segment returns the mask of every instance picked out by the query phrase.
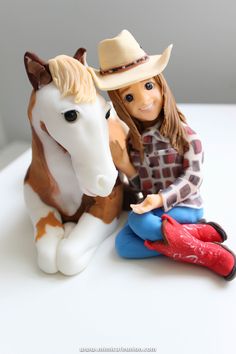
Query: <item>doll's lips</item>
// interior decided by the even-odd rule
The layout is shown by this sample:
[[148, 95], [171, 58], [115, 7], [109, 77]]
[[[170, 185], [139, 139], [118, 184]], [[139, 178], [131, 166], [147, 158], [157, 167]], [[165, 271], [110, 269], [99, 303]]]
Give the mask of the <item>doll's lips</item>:
[[149, 104], [138, 109], [141, 111], [144, 112], [148, 112], [152, 110], [153, 108], [153, 103]]

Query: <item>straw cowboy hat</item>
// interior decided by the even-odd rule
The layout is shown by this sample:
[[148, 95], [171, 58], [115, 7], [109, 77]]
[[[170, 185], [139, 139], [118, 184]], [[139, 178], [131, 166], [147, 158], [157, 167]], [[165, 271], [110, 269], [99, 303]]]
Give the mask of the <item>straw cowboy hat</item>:
[[151, 56], [147, 55], [129, 31], [123, 30], [119, 35], [113, 38], [101, 41], [98, 46], [98, 53], [100, 66], [100, 70], [90, 67], [88, 67], [98, 88], [107, 91], [118, 89], [149, 78], [159, 74], [164, 70], [168, 63], [173, 45], [169, 45], [161, 55], [153, 55]]

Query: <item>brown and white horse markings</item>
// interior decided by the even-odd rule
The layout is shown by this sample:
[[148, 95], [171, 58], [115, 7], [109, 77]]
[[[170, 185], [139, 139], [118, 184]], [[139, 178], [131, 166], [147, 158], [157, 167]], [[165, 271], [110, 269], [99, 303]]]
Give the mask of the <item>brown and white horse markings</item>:
[[[50, 69], [47, 64], [31, 53], [25, 53], [25, 61], [27, 74], [34, 88], [29, 104], [28, 114], [32, 131], [32, 160], [25, 178], [25, 200], [34, 226], [39, 268], [48, 273], [54, 273], [58, 271], [68, 275], [76, 274], [85, 268], [97, 247], [101, 242], [115, 230], [122, 206], [122, 184], [116, 181], [117, 173], [113, 163], [109, 147], [108, 131], [103, 100], [97, 94], [94, 102], [75, 103], [73, 95], [63, 96], [56, 86], [54, 80], [50, 75]], [[111, 127], [110, 139], [121, 139], [123, 144], [125, 140], [125, 133], [119, 123], [112, 118], [109, 123]], [[62, 118], [65, 110], [76, 110], [80, 115], [80, 123], [68, 123]], [[75, 66], [78, 59], [82, 62], [84, 58], [84, 52], [79, 51], [75, 59], [70, 58], [70, 62]], [[88, 127], [88, 135], [86, 140], [84, 134]], [[116, 130], [117, 137], [112, 136]], [[63, 59], [68, 60], [64, 55]]]

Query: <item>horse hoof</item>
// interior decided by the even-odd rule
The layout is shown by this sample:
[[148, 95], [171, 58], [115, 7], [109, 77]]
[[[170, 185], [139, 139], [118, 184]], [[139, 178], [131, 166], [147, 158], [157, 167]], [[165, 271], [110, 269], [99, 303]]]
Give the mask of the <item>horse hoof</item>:
[[57, 252], [58, 246], [63, 236], [64, 230], [60, 228], [57, 228], [57, 230], [53, 229], [53, 233], [48, 233], [40, 238], [36, 243], [37, 254], [38, 264], [39, 268], [46, 273], [53, 274], [58, 272], [57, 261], [56, 263], [57, 257]]
[[82, 253], [82, 252], [77, 249], [76, 248], [72, 242], [68, 242], [65, 238], [59, 246], [57, 256], [57, 266], [59, 271], [65, 275], [70, 276], [77, 274], [84, 270], [87, 266], [95, 251], [97, 247], [90, 248], [90, 249]]

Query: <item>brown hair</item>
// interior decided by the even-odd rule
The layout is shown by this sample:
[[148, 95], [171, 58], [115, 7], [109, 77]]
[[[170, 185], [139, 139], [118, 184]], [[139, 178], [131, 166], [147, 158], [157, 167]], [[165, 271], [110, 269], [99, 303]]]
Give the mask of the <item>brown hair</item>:
[[[163, 121], [160, 128], [160, 132], [164, 137], [169, 138], [171, 145], [182, 155], [185, 150], [189, 148], [189, 145], [186, 138], [186, 133], [182, 122], [186, 123], [186, 119], [182, 113], [178, 109], [173, 95], [163, 75], [161, 74], [154, 77], [155, 80], [160, 87], [164, 102], [163, 105]], [[129, 134], [133, 148], [139, 151], [142, 159], [143, 159], [143, 146], [141, 138], [140, 129], [140, 123], [135, 117], [131, 117], [124, 105], [121, 97], [118, 90], [114, 90], [112, 91], [108, 91], [109, 96], [119, 117], [127, 124], [130, 130]]]

